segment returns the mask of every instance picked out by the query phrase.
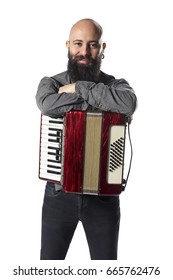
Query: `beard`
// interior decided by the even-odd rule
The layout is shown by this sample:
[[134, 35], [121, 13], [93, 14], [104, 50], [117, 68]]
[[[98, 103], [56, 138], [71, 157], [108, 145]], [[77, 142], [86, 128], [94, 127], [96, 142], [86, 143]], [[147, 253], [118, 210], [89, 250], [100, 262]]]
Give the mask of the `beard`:
[[[68, 61], [67, 70], [72, 82], [81, 81], [87, 81], [98, 82], [100, 72], [101, 62], [101, 55], [98, 55], [96, 59], [91, 58], [89, 55], [83, 56], [72, 56], [69, 51], [68, 54]], [[77, 62], [83, 59], [87, 59], [88, 60], [88, 64], [85, 64], [79, 63]]]

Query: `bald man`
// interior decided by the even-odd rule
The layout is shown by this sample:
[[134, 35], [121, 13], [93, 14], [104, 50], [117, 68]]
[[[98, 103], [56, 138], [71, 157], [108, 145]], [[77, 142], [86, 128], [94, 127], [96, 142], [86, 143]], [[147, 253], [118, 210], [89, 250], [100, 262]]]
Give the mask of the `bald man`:
[[[106, 47], [106, 43], [102, 41], [103, 29], [96, 21], [86, 18], [79, 21], [72, 26], [66, 46], [68, 51], [68, 61], [67, 70], [52, 77], [45, 77], [41, 80], [37, 90], [36, 99], [37, 104], [42, 114], [57, 118], [72, 110], [91, 111], [106, 111], [124, 114], [129, 117], [134, 113], [136, 106], [136, 97], [134, 92], [126, 80], [122, 79], [115, 79], [114, 76], [106, 74], [100, 70], [102, 61]], [[120, 215], [119, 196], [99, 196], [80, 194], [65, 193], [61, 185], [48, 182], [46, 184], [42, 213], [41, 260], [61, 260], [65, 259], [69, 247], [78, 222], [81, 221], [85, 232], [89, 248], [90, 256], [92, 260], [117, 260], [117, 255]], [[80, 245], [82, 251], [82, 243]]]

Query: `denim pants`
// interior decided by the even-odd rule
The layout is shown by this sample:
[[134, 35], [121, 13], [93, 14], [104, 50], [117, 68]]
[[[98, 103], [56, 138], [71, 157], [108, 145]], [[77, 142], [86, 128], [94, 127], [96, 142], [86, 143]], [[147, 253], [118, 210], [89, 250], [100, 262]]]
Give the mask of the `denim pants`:
[[[90, 256], [92, 260], [117, 260], [117, 251], [120, 217], [119, 196], [102, 197], [97, 195], [86, 195], [66, 193], [62, 190], [56, 191], [53, 184], [48, 183], [45, 190], [42, 212], [42, 226], [41, 249], [41, 260], [64, 260], [65, 258], [75, 230], [79, 221], [81, 221], [85, 232], [89, 248]], [[80, 244], [81, 248], [82, 251], [82, 244]]]

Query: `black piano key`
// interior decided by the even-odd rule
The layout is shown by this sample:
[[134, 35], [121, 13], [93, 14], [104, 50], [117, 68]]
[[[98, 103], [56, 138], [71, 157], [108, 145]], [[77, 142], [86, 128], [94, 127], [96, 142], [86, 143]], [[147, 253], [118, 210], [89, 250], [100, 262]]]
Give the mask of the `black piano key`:
[[61, 151], [61, 147], [62, 147], [60, 144], [59, 148], [50, 146], [46, 147], [51, 150]]
[[[54, 153], [52, 152], [48, 152], [48, 156], [49, 155], [55, 156], [55, 160], [57, 163], [61, 163], [61, 151], [57, 151], [57, 154], [56, 152]], [[59, 152], [59, 153], [58, 154], [58, 152]]]
[[58, 174], [56, 175], [61, 175], [61, 172], [49, 170], [47, 170], [47, 173]]
[[57, 159], [58, 163], [61, 163], [61, 157], [56, 156], [56, 161]]
[[53, 120], [49, 120], [49, 123], [56, 124], [62, 124], [62, 121], [61, 121], [54, 119], [55, 120], [51, 119]]
[[49, 165], [46, 166], [50, 168], [61, 169], [61, 167], [59, 166], [47, 164]]
[[54, 138], [56, 139], [48, 139], [48, 142], [60, 143], [62, 142], [58, 140], [62, 140], [58, 138]]
[[48, 133], [48, 136], [54, 137], [61, 138], [61, 137], [62, 136], [57, 133]]
[[57, 160], [47, 159], [48, 162], [55, 163], [59, 163]]
[[49, 127], [48, 130], [53, 131], [58, 131], [60, 129]]

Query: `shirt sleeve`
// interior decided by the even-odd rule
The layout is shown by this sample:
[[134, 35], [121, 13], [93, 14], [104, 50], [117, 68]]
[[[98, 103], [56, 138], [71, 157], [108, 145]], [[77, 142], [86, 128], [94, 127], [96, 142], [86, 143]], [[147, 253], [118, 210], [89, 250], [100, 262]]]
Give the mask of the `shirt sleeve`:
[[87, 110], [89, 106], [88, 102], [81, 96], [79, 94], [73, 93], [74, 94], [68, 93], [64, 93], [66, 92], [59, 94], [58, 91], [60, 86], [63, 86], [53, 79], [48, 77], [45, 77], [40, 81], [36, 95], [36, 101], [37, 105], [40, 110], [44, 115], [48, 115], [54, 117], [58, 117], [56, 116], [62, 115], [66, 112], [73, 110]]
[[101, 83], [101, 82], [97, 84], [93, 82], [80, 81], [76, 82], [76, 93], [58, 93], [59, 87], [63, 85], [58, 82], [58, 81], [50, 77], [44, 77], [40, 82], [38, 88], [36, 96], [36, 101], [37, 105], [41, 111], [44, 115], [48, 115], [52, 117], [56, 117], [62, 115], [67, 112], [73, 110], [81, 110], [83, 111], [97, 109], [103, 111], [107, 111], [119, 113], [131, 116], [135, 110], [136, 106], [136, 97], [134, 92], [126, 80], [122, 79], [118, 80], [114, 79], [108, 84]]
[[109, 111], [124, 114], [127, 116], [131, 116], [135, 110], [137, 101], [137, 99], [133, 89], [130, 86], [127, 81], [123, 79], [118, 79], [120, 80], [114, 80], [110, 85], [106, 85], [102, 83], [94, 84], [96, 83], [90, 82], [86, 82], [80, 81], [76, 82], [76, 93], [80, 96], [85, 100], [87, 101], [87, 103], [94, 107], [103, 111]]

